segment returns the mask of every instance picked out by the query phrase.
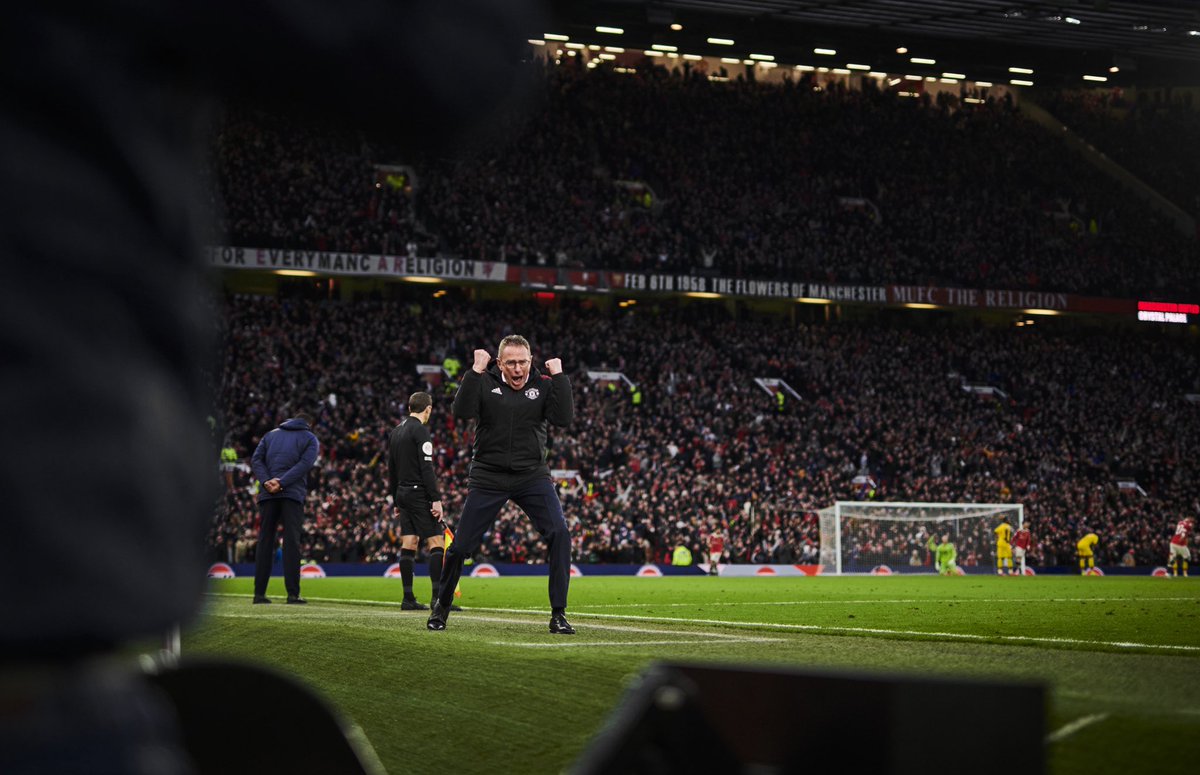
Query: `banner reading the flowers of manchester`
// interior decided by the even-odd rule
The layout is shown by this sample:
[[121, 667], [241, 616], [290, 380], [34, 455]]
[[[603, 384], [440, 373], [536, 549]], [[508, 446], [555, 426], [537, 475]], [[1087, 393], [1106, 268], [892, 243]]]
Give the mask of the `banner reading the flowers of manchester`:
[[[1136, 315], [1140, 304], [1158, 304], [1127, 299], [1085, 296], [1053, 291], [961, 288], [934, 286], [846, 284], [776, 279], [733, 278], [684, 274], [626, 272], [527, 266], [451, 257], [395, 256], [339, 252], [217, 246], [205, 249], [208, 263], [214, 268], [340, 276], [506, 283], [529, 289], [575, 293], [667, 294], [726, 298], [792, 299], [804, 302], [950, 308], [1009, 309], [1036, 314], [1074, 313]], [[1188, 312], [1196, 305], [1186, 304]]]

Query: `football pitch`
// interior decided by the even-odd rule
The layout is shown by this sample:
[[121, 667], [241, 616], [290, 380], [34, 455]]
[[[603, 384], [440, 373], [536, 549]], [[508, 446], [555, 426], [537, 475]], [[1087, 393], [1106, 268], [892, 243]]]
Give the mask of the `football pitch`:
[[[1049, 690], [1045, 750], [1049, 773], [1187, 772], [1200, 757], [1200, 578], [921, 576], [783, 578], [654, 577], [585, 577], [572, 579], [569, 618], [578, 635], [550, 636], [545, 577], [462, 579], [464, 611], [452, 614], [444, 633], [425, 630], [426, 613], [399, 610], [400, 582], [384, 578], [304, 579], [303, 591], [309, 606], [284, 606], [281, 579], [271, 579], [272, 606], [250, 605], [251, 579], [213, 580], [204, 616], [182, 636], [183, 655], [251, 660], [301, 678], [362, 728], [389, 772], [556, 773], [570, 767], [617, 706], [630, 682], [655, 661], [683, 661], [923, 677], [1037, 681]], [[1027, 741], [1009, 740], [1001, 726], [982, 757], [1011, 756], [1015, 773], [1035, 751]], [[417, 577], [418, 597], [428, 596], [428, 578]], [[954, 771], [971, 772], [970, 762], [949, 763]], [[853, 752], [846, 752], [848, 771], [853, 771]]]

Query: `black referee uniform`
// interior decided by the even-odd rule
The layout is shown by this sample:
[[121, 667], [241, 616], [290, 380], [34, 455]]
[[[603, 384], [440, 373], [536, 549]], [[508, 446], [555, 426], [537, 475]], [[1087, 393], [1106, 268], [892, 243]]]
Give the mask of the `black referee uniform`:
[[402, 530], [403, 535], [418, 535], [422, 540], [440, 532], [440, 528], [432, 518], [429, 507], [433, 502], [441, 500], [432, 463], [433, 449], [431, 435], [427, 427], [416, 417], [409, 415], [390, 432], [389, 439], [389, 482], [395, 503], [403, 518], [406, 504], [424, 507], [409, 510], [413, 512], [422, 511], [429, 516], [428, 525], [415, 525], [426, 529]]
[[[388, 458], [389, 484], [399, 516], [402, 536], [416, 535], [422, 542], [441, 533], [443, 529], [439, 521], [434, 518], [431, 509], [431, 503], [441, 500], [432, 463], [433, 448], [430, 431], [419, 418], [410, 414], [389, 434], [389, 454]], [[401, 556], [401, 563], [408, 562], [406, 599], [411, 599], [411, 559]], [[437, 598], [440, 568], [431, 573], [432, 595]], [[438, 561], [442, 550], [437, 548]], [[431, 553], [431, 563], [435, 560]]]
[[506, 502], [513, 500], [530, 518], [549, 548], [549, 598], [553, 610], [566, 608], [571, 558], [570, 538], [563, 511], [546, 462], [547, 423], [565, 428], [573, 419], [574, 411], [570, 380], [565, 373], [548, 376], [532, 366], [524, 387], [518, 391], [508, 386], [495, 365], [483, 374], [467, 369], [451, 408], [456, 419], [478, 419], [469, 476], [469, 488], [454, 540], [446, 554], [441, 580], [440, 604], [448, 609], [466, 558], [476, 551]]

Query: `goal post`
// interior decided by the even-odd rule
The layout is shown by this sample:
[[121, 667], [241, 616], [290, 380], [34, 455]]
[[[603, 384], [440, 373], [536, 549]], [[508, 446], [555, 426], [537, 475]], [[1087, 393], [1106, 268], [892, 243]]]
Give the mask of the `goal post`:
[[994, 529], [1002, 517], [1007, 518], [1015, 532], [1023, 523], [1023, 504], [837, 501], [834, 505], [820, 510], [820, 561], [827, 573], [871, 573], [882, 565], [893, 571], [927, 572], [931, 571], [929, 541], [947, 534], [956, 547], [958, 565], [992, 565], [996, 543]]

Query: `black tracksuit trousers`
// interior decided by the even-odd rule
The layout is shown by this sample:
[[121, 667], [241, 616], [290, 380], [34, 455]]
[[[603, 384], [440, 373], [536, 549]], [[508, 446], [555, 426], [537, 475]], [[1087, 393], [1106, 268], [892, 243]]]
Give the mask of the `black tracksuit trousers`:
[[552, 480], [543, 476], [515, 484], [507, 489], [485, 489], [472, 484], [469, 489], [453, 541], [446, 553], [442, 569], [439, 599], [445, 608], [450, 605], [462, 571], [465, 559], [478, 549], [484, 535], [493, 525], [502, 507], [510, 500], [517, 504], [529, 517], [548, 546], [549, 582], [549, 598], [552, 608], [565, 608], [567, 604], [571, 556], [571, 540], [558, 494]]

